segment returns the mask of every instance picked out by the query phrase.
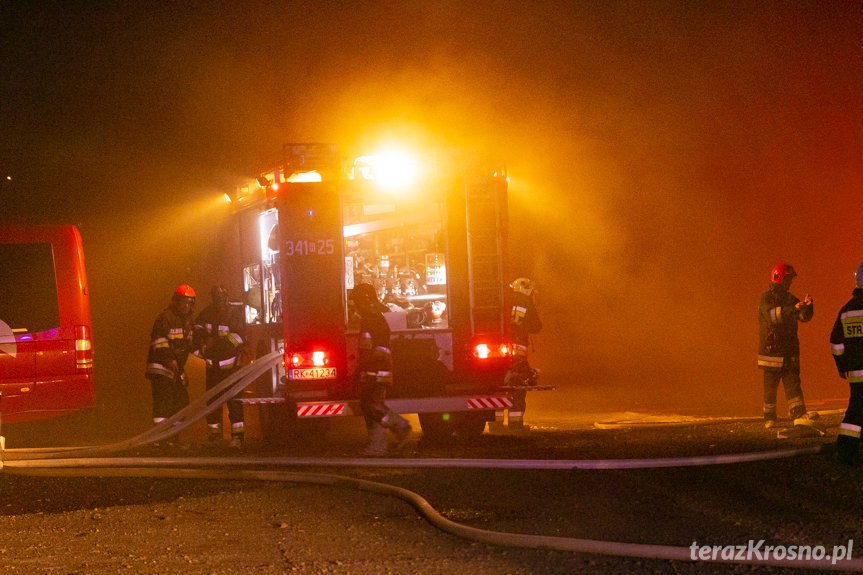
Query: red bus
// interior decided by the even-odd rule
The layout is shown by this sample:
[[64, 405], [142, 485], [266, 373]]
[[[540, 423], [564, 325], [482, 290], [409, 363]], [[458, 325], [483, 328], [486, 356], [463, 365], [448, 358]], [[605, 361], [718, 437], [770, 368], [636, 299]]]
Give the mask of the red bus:
[[56, 226], [0, 226], [0, 394], [0, 420], [4, 423], [17, 423], [51, 418], [95, 406], [91, 317], [82, 241], [78, 228], [71, 225]]

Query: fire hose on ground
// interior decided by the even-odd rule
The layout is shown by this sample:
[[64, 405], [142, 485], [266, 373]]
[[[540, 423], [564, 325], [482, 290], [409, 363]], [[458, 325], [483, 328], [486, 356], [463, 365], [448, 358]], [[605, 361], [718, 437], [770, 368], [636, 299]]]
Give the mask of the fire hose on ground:
[[[637, 558], [682, 561], [694, 561], [692, 547], [642, 544], [491, 531], [459, 524], [444, 517], [417, 493], [392, 485], [325, 473], [311, 473], [271, 469], [277, 466], [461, 467], [523, 469], [636, 469], [740, 463], [818, 453], [819, 447], [733, 455], [639, 460], [558, 460], [342, 459], [262, 457], [200, 458], [139, 458], [106, 456], [169, 437], [221, 406], [276, 363], [282, 354], [274, 352], [241, 369], [194, 401], [187, 407], [162, 423], [131, 439], [103, 446], [4, 450], [0, 445], [0, 472], [24, 475], [64, 477], [121, 477], [272, 481], [339, 487], [396, 497], [410, 504], [428, 522], [444, 532], [481, 543], [513, 547], [555, 550]], [[839, 571], [863, 571], [863, 560], [850, 558], [840, 560], [756, 558], [730, 559], [715, 557], [714, 562], [755, 564], [767, 566], [804, 568]], [[247, 469], [251, 466], [266, 466], [270, 469]]]

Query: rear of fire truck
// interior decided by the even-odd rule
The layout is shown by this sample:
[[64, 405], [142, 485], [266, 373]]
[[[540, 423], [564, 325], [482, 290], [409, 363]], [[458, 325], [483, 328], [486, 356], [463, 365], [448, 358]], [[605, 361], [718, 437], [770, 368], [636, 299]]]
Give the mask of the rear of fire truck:
[[361, 414], [353, 375], [358, 357], [358, 317], [350, 302], [349, 294], [359, 283], [371, 284], [389, 311], [384, 314], [391, 328], [394, 370], [387, 403], [396, 413], [417, 414], [426, 437], [477, 436], [497, 412], [512, 405], [502, 386], [511, 361], [505, 268], [507, 189], [505, 172], [483, 164], [438, 157], [434, 163], [396, 156], [362, 156], [344, 163], [334, 144], [287, 144], [284, 165], [258, 178], [244, 193], [235, 194], [242, 235], [249, 237], [244, 277], [246, 319], [252, 347], [259, 355], [277, 349], [284, 350], [285, 363], [242, 398], [245, 403], [282, 403], [279, 412], [296, 423], [309, 419]]

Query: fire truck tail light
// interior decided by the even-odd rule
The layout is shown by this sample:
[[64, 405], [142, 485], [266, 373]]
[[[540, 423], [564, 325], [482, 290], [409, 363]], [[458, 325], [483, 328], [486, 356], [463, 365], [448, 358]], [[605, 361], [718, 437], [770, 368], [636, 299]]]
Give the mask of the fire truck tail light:
[[324, 367], [330, 364], [330, 358], [327, 352], [319, 350], [308, 352], [295, 352], [288, 354], [288, 363], [291, 368], [308, 367]]
[[90, 372], [93, 368], [93, 354], [90, 327], [86, 325], [75, 326], [75, 355], [76, 369]]
[[312, 353], [312, 361], [314, 366], [319, 367], [326, 365], [327, 359], [323, 351], [316, 351]]
[[474, 358], [485, 360], [488, 359], [499, 359], [509, 357], [511, 353], [509, 344], [496, 342], [492, 343], [480, 342], [473, 345], [471, 352]]

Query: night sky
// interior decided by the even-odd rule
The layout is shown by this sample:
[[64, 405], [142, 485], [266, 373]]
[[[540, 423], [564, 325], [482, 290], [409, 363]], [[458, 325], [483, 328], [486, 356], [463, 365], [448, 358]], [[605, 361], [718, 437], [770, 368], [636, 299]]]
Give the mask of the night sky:
[[205, 295], [214, 281], [238, 285], [220, 263], [229, 214], [218, 198], [234, 184], [277, 165], [284, 142], [327, 141], [358, 152], [385, 141], [403, 141], [412, 146], [453, 146], [483, 149], [506, 160], [510, 173], [513, 272], [537, 280], [545, 329], [536, 338], [532, 362], [559, 391], [528, 397], [535, 409], [561, 408], [575, 412], [594, 401], [616, 409], [696, 410], [716, 414], [759, 415], [761, 406], [761, 374], [756, 367], [756, 307], [774, 264], [787, 260], [799, 271], [791, 292], [815, 297], [815, 319], [801, 327], [803, 393], [812, 401], [847, 397], [847, 384], [836, 375], [827, 338], [836, 314], [853, 289], [852, 272], [863, 259], [860, 235], [863, 134], [863, 4], [846, 2], [321, 2], [0, 2], [0, 223], [73, 223], [84, 237], [94, 322], [96, 367], [102, 410], [134, 428], [149, 425], [150, 395], [143, 373], [151, 323], [178, 284], [189, 283]]

